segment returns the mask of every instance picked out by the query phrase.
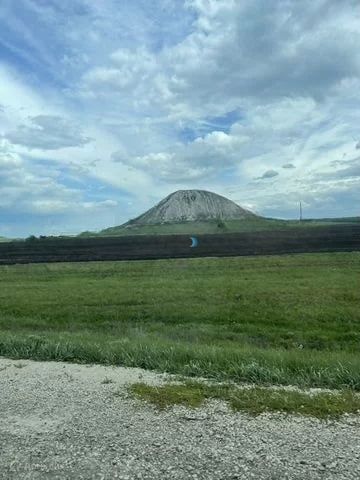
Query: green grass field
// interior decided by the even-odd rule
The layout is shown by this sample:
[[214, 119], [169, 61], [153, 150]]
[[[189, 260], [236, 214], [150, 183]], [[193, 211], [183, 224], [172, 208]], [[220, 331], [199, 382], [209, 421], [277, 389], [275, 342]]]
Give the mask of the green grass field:
[[360, 389], [360, 253], [340, 253], [261, 257], [182, 259], [152, 261], [0, 266], [0, 355], [15, 358], [49, 359], [135, 366], [189, 376], [200, 376], [222, 381], [251, 382], [258, 384], [291, 384], [303, 387], [313, 386]]

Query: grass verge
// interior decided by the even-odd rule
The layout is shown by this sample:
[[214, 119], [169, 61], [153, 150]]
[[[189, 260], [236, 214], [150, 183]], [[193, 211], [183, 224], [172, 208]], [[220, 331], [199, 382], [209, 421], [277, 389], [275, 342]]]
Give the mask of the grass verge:
[[360, 396], [349, 390], [334, 393], [322, 392], [313, 394], [291, 390], [264, 388], [260, 387], [240, 388], [228, 385], [209, 385], [198, 382], [188, 382], [181, 384], [169, 384], [161, 386], [150, 386], [143, 383], [132, 384], [128, 389], [131, 394], [154, 405], [161, 410], [176, 405], [182, 405], [193, 408], [199, 407], [207, 400], [216, 399], [228, 402], [233, 411], [243, 411], [253, 415], [257, 415], [267, 412], [279, 412], [305, 415], [323, 419], [328, 418], [338, 418], [345, 413], [354, 414], [360, 412]]
[[105, 335], [98, 334], [95, 340], [93, 335], [67, 333], [60, 334], [48, 333], [44, 336], [3, 333], [0, 337], [0, 354], [13, 359], [23, 359], [68, 361], [83, 363], [94, 363], [135, 367], [181, 375], [188, 377], [204, 377], [218, 381], [249, 382], [260, 385], [296, 385], [302, 388], [317, 387], [336, 389], [349, 388], [360, 391], [360, 356], [352, 353], [338, 352], [271, 349], [263, 349], [251, 347], [225, 348], [199, 345], [195, 346], [154, 340], [135, 341], [127, 338], [119, 339]]

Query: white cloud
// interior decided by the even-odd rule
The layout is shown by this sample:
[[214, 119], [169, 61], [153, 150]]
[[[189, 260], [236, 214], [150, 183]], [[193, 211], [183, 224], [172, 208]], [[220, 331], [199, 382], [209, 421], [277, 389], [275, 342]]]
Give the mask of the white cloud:
[[354, 2], [315, 2], [308, 0], [300, 5], [294, 0], [263, 3], [259, 0], [246, 0], [242, 2], [211, 0], [204, 2], [194, 0], [185, 3], [198, 16], [193, 31], [180, 42], [165, 48], [155, 54], [142, 48], [114, 50], [107, 63], [90, 69], [84, 77], [86, 83], [92, 83], [100, 92], [105, 88], [112, 88], [113, 95], [132, 85], [134, 94], [144, 96], [140, 101], [150, 103], [159, 108], [159, 102], [172, 115], [178, 118], [196, 118], [224, 113], [248, 101], [266, 101], [287, 96], [320, 99], [328, 96], [333, 88], [345, 80], [360, 76], [360, 55], [358, 47], [360, 40], [360, 12], [354, 8]]
[[202, 178], [203, 180], [215, 174], [220, 170], [225, 168], [229, 168], [238, 163], [239, 159], [237, 150], [246, 142], [249, 141], [247, 137], [240, 135], [229, 135], [220, 131], [214, 131], [202, 137], [198, 137], [192, 142], [186, 145], [178, 144], [168, 152], [151, 153], [143, 156], [131, 157], [126, 157], [120, 152], [114, 152], [112, 157], [115, 162], [118, 162], [136, 169], [144, 170], [153, 175], [159, 180], [172, 182], [176, 182], [186, 180], [189, 182]]
[[9, 125], [14, 126], [24, 115], [30, 112], [34, 115], [40, 114], [46, 108], [47, 104], [46, 100], [41, 95], [37, 93], [30, 87], [26, 83], [19, 74], [0, 63], [0, 84], [1, 88], [0, 92], [1, 114], [0, 132], [4, 130], [5, 126]]
[[18, 169], [21, 165], [22, 163], [19, 157], [12, 155], [8, 153], [2, 153], [0, 150], [0, 173], [3, 172], [9, 172]]
[[118, 206], [118, 202], [112, 200], [108, 200], [96, 202], [90, 202], [82, 201], [78, 202], [61, 200], [62, 199], [43, 199], [39, 200], [34, 200], [30, 202], [27, 208], [31, 213], [45, 215], [52, 214], [50, 215], [68, 213], [76, 215], [88, 211], [94, 214], [99, 213], [99, 211], [109, 208], [111, 209]]
[[103, 89], [109, 87], [113, 92], [117, 90], [121, 91], [126, 88], [133, 89], [140, 84], [151, 81], [151, 76], [157, 71], [156, 57], [151, 53], [142, 48], [135, 50], [126, 49], [122, 48], [115, 51], [109, 56], [110, 60], [110, 66], [106, 67], [97, 67], [91, 70], [84, 75], [85, 84], [93, 85], [97, 88], [99, 87]]
[[4, 137], [11, 143], [24, 146], [30, 149], [55, 150], [70, 147], [81, 147], [92, 140], [84, 136], [79, 128], [66, 119], [57, 116], [45, 115], [38, 115], [30, 118], [30, 124], [26, 125], [19, 125], [14, 131], [5, 132]]

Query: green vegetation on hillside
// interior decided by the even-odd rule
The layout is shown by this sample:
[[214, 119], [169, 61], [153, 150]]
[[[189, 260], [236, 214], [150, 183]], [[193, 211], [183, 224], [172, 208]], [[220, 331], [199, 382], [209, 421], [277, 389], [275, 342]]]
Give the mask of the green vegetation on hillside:
[[128, 235], [141, 234], [146, 235], [169, 234], [205, 234], [239, 232], [258, 231], [270, 229], [279, 229], [287, 226], [287, 222], [280, 220], [263, 219], [258, 217], [241, 220], [230, 220], [226, 221], [220, 220], [177, 223], [173, 224], [149, 225], [138, 226], [134, 225], [127, 227], [122, 226], [109, 228], [98, 233], [106, 236], [121, 235]]
[[360, 328], [360, 253], [342, 253], [263, 257], [183, 259], [151, 261], [9, 266], [0, 267], [0, 355], [18, 358], [50, 359], [135, 366], [193, 376], [203, 376], [219, 380], [249, 381], [260, 384], [294, 384], [302, 386], [348, 387], [360, 390], [360, 358], [359, 354]]
[[241, 220], [221, 220], [189, 222], [169, 224], [149, 225], [139, 225], [119, 226], [108, 228], [99, 232], [84, 232], [79, 236], [116, 236], [137, 235], [184, 234], [206, 234], [223, 233], [250, 232], [272, 230], [277, 230], [296, 227], [298, 228], [326, 226], [339, 223], [360, 223], [360, 217], [338, 218], [330, 219], [304, 220], [301, 222], [298, 220], [285, 220], [257, 217], [253, 217]]

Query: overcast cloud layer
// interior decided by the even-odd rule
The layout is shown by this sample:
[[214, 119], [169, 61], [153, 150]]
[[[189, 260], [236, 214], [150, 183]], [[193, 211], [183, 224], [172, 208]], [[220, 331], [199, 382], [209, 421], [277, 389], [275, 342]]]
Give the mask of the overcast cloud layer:
[[2, 0], [0, 4], [0, 236], [71, 233], [119, 224], [140, 213], [176, 189], [199, 188], [215, 191], [260, 214], [285, 218], [296, 218], [300, 199], [307, 217], [360, 215], [360, 5], [358, 0], [179, 0], [132, 0]]

